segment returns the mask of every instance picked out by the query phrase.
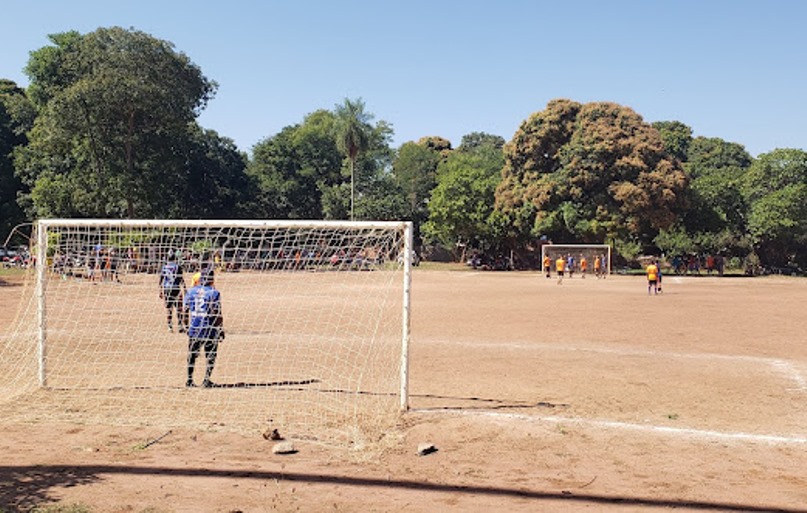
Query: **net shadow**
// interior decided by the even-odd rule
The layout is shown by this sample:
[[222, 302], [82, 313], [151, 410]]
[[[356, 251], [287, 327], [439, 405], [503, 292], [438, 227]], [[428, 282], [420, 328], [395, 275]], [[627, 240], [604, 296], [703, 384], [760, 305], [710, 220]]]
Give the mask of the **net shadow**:
[[106, 465], [81, 465], [61, 466], [38, 465], [34, 466], [0, 466], [0, 504], [25, 510], [43, 502], [56, 501], [56, 494], [51, 492], [63, 487], [90, 484], [100, 481], [103, 475], [113, 474], [163, 476], [172, 479], [178, 476], [296, 482], [316, 484], [328, 484], [373, 489], [386, 488], [438, 493], [458, 493], [470, 495], [481, 495], [541, 502], [556, 502], [560, 505], [569, 502], [593, 505], [617, 505], [664, 509], [694, 510], [761, 513], [807, 513], [806, 509], [700, 500], [657, 499], [637, 496], [593, 494], [567, 490], [548, 491], [501, 487], [460, 485], [447, 483], [433, 483], [410, 480], [382, 478], [367, 478], [325, 474], [260, 471], [219, 470], [214, 469], [158, 467], [141, 467]]

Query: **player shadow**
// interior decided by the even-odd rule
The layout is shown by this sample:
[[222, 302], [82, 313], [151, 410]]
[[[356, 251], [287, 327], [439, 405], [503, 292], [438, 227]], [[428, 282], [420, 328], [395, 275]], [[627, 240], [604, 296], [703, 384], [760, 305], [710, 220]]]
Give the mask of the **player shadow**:
[[299, 386], [308, 385], [321, 382], [319, 379], [306, 379], [293, 381], [289, 380], [268, 382], [253, 382], [217, 383], [211, 383], [208, 388], [226, 389], [245, 388], [260, 388], [286, 386]]
[[427, 482], [401, 479], [379, 478], [296, 472], [193, 468], [155, 467], [120, 465], [74, 465], [66, 466], [48, 465], [20, 466], [6, 465], [0, 467], [0, 504], [15, 511], [26, 511], [45, 504], [58, 501], [57, 494], [59, 489], [91, 484], [101, 481], [104, 475], [130, 475], [164, 476], [168, 480], [178, 476], [193, 477], [259, 480], [274, 482], [282, 481], [357, 487], [366, 489], [385, 488], [408, 490], [419, 493], [452, 493], [473, 496], [481, 495], [557, 504], [560, 511], [563, 504], [575, 503], [593, 506], [602, 505], [634, 506], [647, 508], [758, 513], [807, 513], [806, 509], [801, 509], [700, 500], [655, 499], [649, 497], [584, 493], [577, 489], [550, 491], [515, 488]]

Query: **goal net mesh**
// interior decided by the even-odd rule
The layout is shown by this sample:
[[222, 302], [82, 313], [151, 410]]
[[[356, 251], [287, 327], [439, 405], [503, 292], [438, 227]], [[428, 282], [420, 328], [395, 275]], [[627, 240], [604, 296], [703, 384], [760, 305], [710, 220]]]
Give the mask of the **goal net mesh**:
[[[34, 248], [35, 253], [46, 256], [45, 268], [29, 270], [17, 318], [0, 338], [0, 413], [7, 419], [29, 420], [50, 419], [80, 422], [253, 430], [277, 429], [285, 437], [351, 444], [376, 440], [396, 422], [402, 404], [402, 356], [407, 336], [408, 257], [404, 259], [408, 229], [406, 223], [281, 223], [193, 222], [57, 223], [40, 224], [38, 238], [48, 246]], [[180, 332], [181, 323], [172, 311], [173, 330], [169, 330], [165, 301], [160, 298], [160, 269], [172, 258], [180, 265], [186, 289], [191, 289], [194, 272], [214, 267], [215, 287], [220, 293], [226, 338], [219, 344], [211, 388], [199, 388], [206, 363], [203, 350], [196, 362], [193, 388], [186, 387], [188, 336]]]
[[579, 244], [545, 244], [541, 247], [542, 257], [542, 268], [544, 272], [548, 258], [551, 275], [556, 272], [556, 259], [563, 258], [567, 263], [565, 271], [569, 276], [569, 271], [579, 276], [592, 275], [596, 274], [600, 277], [605, 277], [611, 273], [611, 246], [606, 244], [591, 245]]

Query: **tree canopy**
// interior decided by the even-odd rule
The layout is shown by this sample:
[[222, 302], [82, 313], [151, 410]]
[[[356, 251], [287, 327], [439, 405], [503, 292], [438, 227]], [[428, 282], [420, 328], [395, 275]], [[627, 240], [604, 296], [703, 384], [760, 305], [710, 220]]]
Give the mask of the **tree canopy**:
[[187, 158], [179, 151], [192, 135], [195, 118], [215, 93], [216, 87], [187, 56], [174, 50], [172, 45], [142, 32], [114, 27], [83, 35], [71, 32], [49, 36], [53, 45], [32, 52], [26, 71], [31, 81], [29, 96], [39, 112], [29, 136], [30, 143], [18, 154], [17, 165], [21, 177], [31, 189], [34, 215], [101, 216], [164, 216], [177, 209], [176, 200], [161, 193], [175, 188]]
[[452, 152], [437, 168], [436, 185], [431, 193], [429, 204], [430, 216], [423, 228], [424, 233], [450, 248], [458, 246], [462, 248], [473, 247], [482, 250], [496, 249], [498, 242], [495, 226], [491, 218], [494, 211], [494, 197], [496, 188], [501, 180], [501, 170], [504, 163], [504, 158], [499, 138], [492, 136], [483, 139], [478, 137], [474, 139], [478, 144], [461, 145], [458, 151]]
[[750, 206], [748, 222], [749, 231], [755, 246], [762, 260], [774, 265], [783, 265], [794, 264], [803, 268], [807, 267], [807, 152], [795, 149], [778, 149], [759, 156], [751, 165], [746, 173], [743, 188], [744, 197]]
[[0, 235], [8, 233], [16, 225], [22, 222], [25, 218], [23, 210], [17, 200], [17, 194], [25, 191], [21, 182], [16, 175], [13, 160], [14, 148], [23, 146], [27, 141], [25, 134], [26, 128], [27, 113], [32, 110], [23, 90], [18, 87], [14, 82], [7, 80], [0, 80]]
[[577, 242], [597, 242], [610, 241], [623, 246], [642, 247], [650, 244], [658, 231], [672, 225], [685, 207], [682, 194], [689, 183], [680, 163], [665, 150], [659, 133], [631, 109], [616, 104], [602, 102], [582, 104], [568, 100], [556, 100], [549, 103], [545, 110], [534, 114], [525, 121], [505, 148], [505, 164], [497, 195], [497, 208], [515, 223], [530, 223], [520, 226], [521, 230], [531, 230], [532, 235]]

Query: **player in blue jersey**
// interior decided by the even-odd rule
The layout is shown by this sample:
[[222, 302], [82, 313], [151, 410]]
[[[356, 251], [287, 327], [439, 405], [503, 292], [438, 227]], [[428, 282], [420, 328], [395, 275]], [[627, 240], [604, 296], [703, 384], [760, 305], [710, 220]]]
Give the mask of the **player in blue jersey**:
[[215, 386], [210, 379], [214, 368], [219, 342], [225, 338], [220, 292], [214, 287], [214, 276], [213, 269], [204, 269], [201, 274], [200, 284], [190, 289], [186, 295], [184, 301], [185, 308], [189, 312], [190, 320], [188, 329], [189, 343], [187, 362], [187, 376], [186, 387], [194, 387], [193, 376], [195, 363], [200, 351], [204, 349], [206, 361], [206, 371], [202, 386], [208, 388]]
[[159, 278], [159, 284], [160, 290], [159, 297], [164, 300], [167, 316], [167, 322], [169, 331], [173, 331], [172, 314], [176, 309], [176, 318], [180, 333], [184, 332], [187, 324], [183, 309], [183, 296], [186, 289], [183, 276], [183, 269], [176, 261], [175, 255], [173, 252], [168, 255], [168, 262], [162, 267]]

